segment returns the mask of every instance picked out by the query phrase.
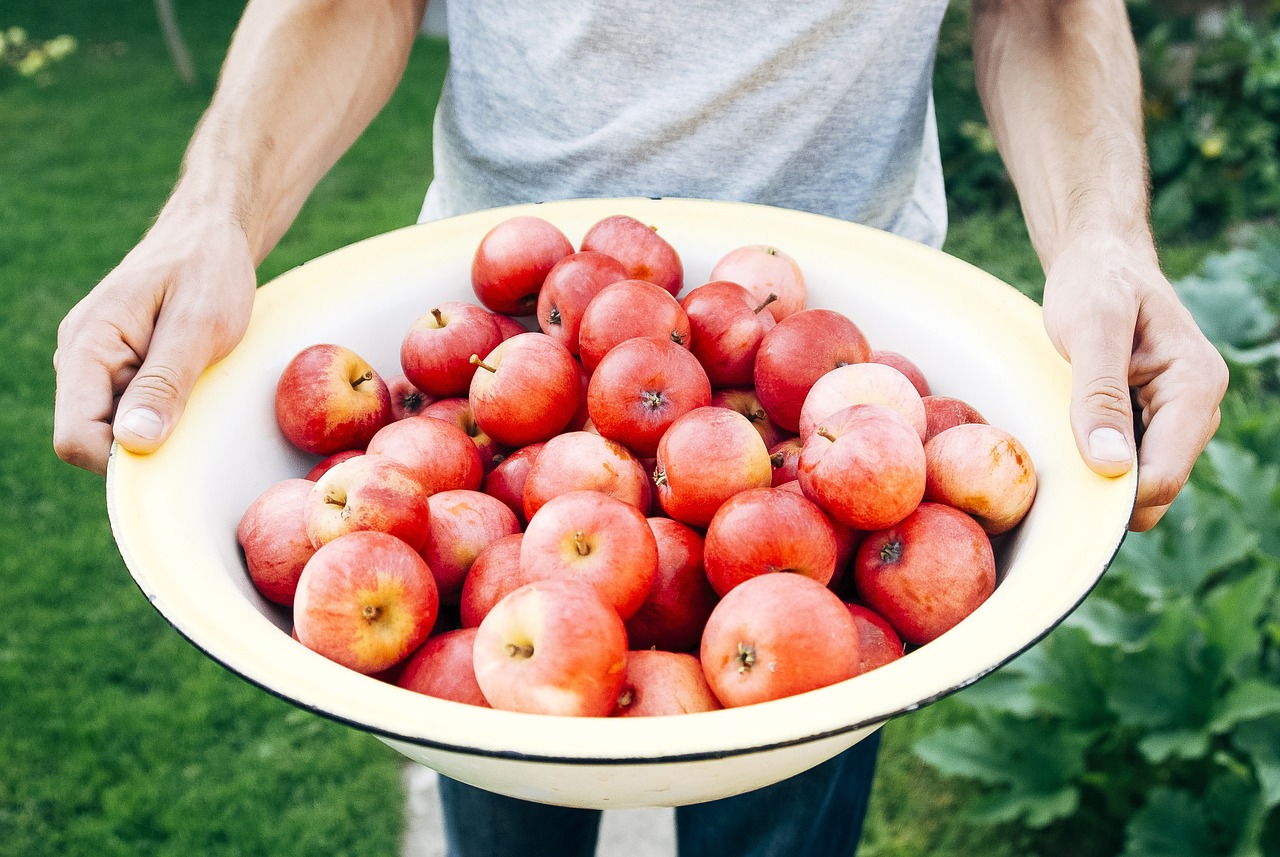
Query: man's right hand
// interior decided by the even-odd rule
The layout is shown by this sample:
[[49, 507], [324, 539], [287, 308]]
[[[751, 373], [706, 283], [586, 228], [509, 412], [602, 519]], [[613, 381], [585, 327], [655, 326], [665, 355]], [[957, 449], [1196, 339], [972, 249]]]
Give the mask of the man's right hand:
[[200, 374], [207, 366], [229, 353], [242, 337], [249, 321], [256, 285], [253, 257], [243, 230], [234, 224], [197, 224], [166, 213], [124, 260], [66, 315], [59, 328], [54, 363], [57, 378], [53, 443], [59, 457], [72, 464], [104, 475], [113, 439], [131, 451], [145, 453], [156, 450], [171, 433]]

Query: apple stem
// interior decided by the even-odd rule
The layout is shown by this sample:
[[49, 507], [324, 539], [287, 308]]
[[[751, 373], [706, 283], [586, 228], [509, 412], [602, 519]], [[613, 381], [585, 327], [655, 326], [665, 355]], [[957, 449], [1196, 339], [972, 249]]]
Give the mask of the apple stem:
[[782, 467], [785, 463], [785, 457], [782, 452], [771, 454], [770, 458], [771, 466], [776, 469]]
[[661, 486], [667, 483], [667, 480], [665, 470], [659, 467], [655, 467], [653, 474], [653, 480], [656, 486]]
[[758, 409], [745, 414], [750, 422], [755, 423], [765, 420], [767, 418], [765, 413], [762, 409]]
[[756, 658], [756, 652], [753, 645], [739, 642], [735, 659], [739, 662], [738, 673], [743, 673], [748, 672], [755, 662]]
[[834, 443], [837, 438], [833, 435], [830, 432], [825, 426], [820, 426], [816, 432], [818, 435]]
[[758, 314], [770, 304], [780, 299], [778, 297], [775, 293], [771, 293], [752, 311], [756, 314]]
[[362, 615], [365, 620], [371, 622], [377, 620], [380, 616], [382, 612], [381, 608], [378, 605], [365, 605], [362, 609]]
[[374, 376], [373, 370], [368, 370], [352, 382], [353, 389], [358, 388], [363, 383], [371, 381]]
[[506, 650], [509, 656], [515, 658], [522, 658], [527, 659], [532, 657], [534, 653], [533, 645], [518, 645], [514, 643], [507, 643]]
[[768, 247], [765, 251], [767, 255], [772, 255], [770, 256], [778, 255], [779, 250], [778, 252], [777, 248], [772, 247]]
[[442, 317], [442, 313], [438, 307], [435, 308], [432, 308], [430, 312], [433, 316], [437, 324], [442, 327], [446, 325]]
[[887, 563], [894, 563], [900, 560], [902, 553], [902, 542], [899, 540], [893, 540], [885, 544], [880, 550], [879, 555], [881, 561]]
[[673, 331], [670, 335], [670, 339], [674, 342], [679, 345], [683, 345], [685, 340], [685, 336], [678, 331]]
[[580, 531], [575, 531], [574, 535], [575, 547], [577, 554], [584, 557], [590, 554], [590, 546], [587, 544], [584, 533]]
[[630, 688], [625, 688], [620, 694], [615, 705], [622, 709], [628, 708], [634, 703], [634, 691]]
[[562, 316], [558, 307], [553, 307], [550, 312], [548, 318], [548, 323], [555, 325], [562, 325]]
[[486, 370], [492, 373], [496, 373], [496, 368], [491, 366], [486, 363], [476, 354], [472, 354], [469, 361], [470, 363]]

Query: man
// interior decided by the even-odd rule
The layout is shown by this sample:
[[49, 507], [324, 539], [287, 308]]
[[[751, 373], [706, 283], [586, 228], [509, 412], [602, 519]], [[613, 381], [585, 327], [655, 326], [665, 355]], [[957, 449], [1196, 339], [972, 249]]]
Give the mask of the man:
[[[437, 217], [500, 204], [582, 196], [694, 196], [751, 201], [809, 210], [867, 223], [937, 246], [945, 234], [945, 212], [930, 92], [933, 52], [945, 0], [875, 0], [741, 4], [712, 0], [659, 3], [456, 0], [450, 6], [450, 72], [436, 118], [435, 175], [422, 216]], [[314, 185], [381, 107], [400, 79], [426, 0], [253, 0], [233, 41], [216, 95], [191, 142], [177, 186], [146, 237], [64, 320], [59, 335], [55, 447], [65, 461], [103, 473], [112, 437], [136, 452], [154, 451], [169, 434], [200, 371], [235, 347], [247, 323], [255, 288], [254, 268], [281, 237]], [[1150, 229], [1137, 59], [1122, 0], [989, 0], [974, 3], [974, 46], [980, 93], [1046, 272], [1044, 311], [1047, 334], [1073, 367], [1072, 425], [1084, 461], [1106, 476], [1132, 468], [1136, 443], [1130, 389], [1136, 389], [1144, 428], [1133, 530], [1150, 529], [1178, 493], [1217, 424], [1227, 371], [1160, 271]], [[682, 811], [679, 829], [683, 854], [851, 854], [861, 825], [875, 744], [866, 744], [774, 790]], [[591, 853], [595, 816], [532, 807], [445, 782], [446, 818], [454, 853], [540, 853], [531, 836], [541, 831], [547, 853]], [[737, 831], [742, 843], [697, 852], [700, 831]], [[491, 842], [479, 842], [476, 829], [494, 832]]]

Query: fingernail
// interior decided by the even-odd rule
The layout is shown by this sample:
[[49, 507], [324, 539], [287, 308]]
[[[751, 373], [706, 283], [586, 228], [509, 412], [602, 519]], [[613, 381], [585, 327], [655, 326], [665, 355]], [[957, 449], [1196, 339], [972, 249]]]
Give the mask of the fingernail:
[[159, 416], [151, 409], [138, 407], [127, 412], [118, 422], [119, 427], [140, 438], [147, 440], [153, 440], [159, 438], [163, 428], [163, 424]]
[[1094, 429], [1089, 438], [1089, 449], [1091, 455], [1095, 460], [1113, 462], [1126, 462], [1130, 460], [1132, 454], [1128, 443], [1124, 436], [1116, 429], [1107, 427]]

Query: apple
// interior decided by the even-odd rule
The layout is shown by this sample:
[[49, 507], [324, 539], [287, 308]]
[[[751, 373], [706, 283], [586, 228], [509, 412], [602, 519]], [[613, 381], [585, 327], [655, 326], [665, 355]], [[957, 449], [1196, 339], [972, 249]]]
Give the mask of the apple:
[[1030, 454], [1017, 438], [1002, 429], [981, 422], [955, 426], [937, 434], [924, 447], [927, 480], [925, 491], [925, 499], [945, 503], [972, 515], [989, 535], [997, 535], [1008, 531], [1018, 524], [1029, 511], [1037, 491], [1037, 476]]
[[507, 339], [481, 360], [473, 356], [480, 368], [473, 377], [469, 397], [472, 413], [480, 428], [499, 443], [511, 447], [518, 447], [550, 438], [564, 429], [577, 410], [580, 391], [577, 363], [565, 347], [553, 338], [539, 332], [530, 332]]
[[474, 490], [447, 490], [429, 496], [430, 526], [426, 544], [421, 553], [433, 571], [442, 602], [457, 603], [466, 577], [477, 557], [485, 547], [503, 537], [518, 533], [520, 526], [515, 514], [498, 499]]
[[279, 377], [275, 395], [275, 410], [278, 424], [288, 441], [303, 451], [324, 456], [348, 449], [364, 449], [372, 435], [392, 420], [391, 397], [385, 382], [364, 359], [350, 349], [339, 345], [317, 344], [304, 349], [292, 358]]
[[893, 367], [903, 373], [910, 381], [922, 398], [931, 395], [930, 386], [924, 374], [917, 364], [901, 353], [894, 351], [882, 349], [873, 349], [870, 360], [872, 362]]
[[841, 366], [867, 362], [872, 352], [866, 338], [855, 323], [840, 313], [825, 309], [806, 309], [785, 318], [767, 333], [760, 343], [753, 373], [755, 390], [764, 408], [774, 422], [788, 432], [798, 433], [802, 407], [809, 390], [820, 377]]
[[759, 305], [772, 295], [776, 297], [767, 308], [777, 321], [804, 310], [807, 292], [804, 277], [799, 265], [791, 256], [774, 247], [766, 245], [747, 245], [732, 250], [719, 260], [712, 269], [710, 276], [711, 280], [727, 280], [739, 284], [748, 290]]
[[624, 683], [611, 716], [628, 717], [673, 715], [718, 710], [722, 707], [708, 685], [698, 659], [690, 654], [656, 650], [633, 650], [628, 652]]
[[508, 455], [486, 475], [482, 484], [482, 491], [500, 500], [515, 513], [522, 527], [527, 521], [524, 511], [523, 501], [525, 485], [530, 471], [545, 442], [537, 442], [520, 448]]
[[778, 442], [769, 448], [771, 465], [773, 470], [772, 479], [772, 487], [777, 487], [798, 479], [798, 470], [800, 454], [803, 448], [803, 443], [799, 437], [791, 436]]
[[903, 641], [919, 646], [934, 640], [968, 616], [993, 593], [996, 580], [995, 561], [988, 536], [978, 524], [965, 513], [940, 503], [924, 502], [899, 524], [869, 534], [859, 549], [854, 564], [855, 581], [861, 600], [887, 620]]
[[578, 355], [580, 322], [588, 304], [606, 286], [628, 278], [626, 270], [621, 263], [612, 257], [600, 252], [586, 251], [566, 256], [557, 263], [548, 274], [539, 295], [537, 307], [537, 321], [542, 332], [557, 339], [574, 355]]
[[485, 307], [495, 312], [525, 317], [534, 313], [540, 288], [547, 274], [558, 261], [574, 251], [571, 242], [556, 226], [541, 218], [530, 216], [518, 216], [507, 219], [493, 227], [480, 241], [472, 262], [471, 276], [474, 293]]
[[438, 609], [438, 595], [430, 569], [416, 551], [399, 539], [381, 532], [361, 531], [342, 536], [320, 547], [306, 565], [300, 579], [294, 603], [295, 629], [299, 642], [334, 662], [365, 674], [381, 673], [403, 660], [426, 640], [434, 625]]
[[417, 415], [428, 405], [432, 402], [433, 398], [414, 386], [403, 372], [385, 379], [391, 397], [392, 415], [392, 420], [398, 420]]
[[429, 529], [428, 490], [408, 467], [392, 459], [376, 455], [362, 455], [337, 464], [314, 483], [305, 504], [306, 531], [313, 545], [317, 548], [343, 535], [358, 531], [375, 531], [390, 534], [417, 551], [425, 544]]
[[856, 603], [846, 602], [846, 606], [854, 619], [858, 631], [861, 657], [858, 674], [862, 674], [898, 659], [904, 655], [904, 644], [888, 621], [871, 609]]
[[916, 431], [898, 412], [881, 405], [863, 404], [850, 406], [835, 413], [818, 426], [806, 441], [800, 459], [798, 475], [803, 493], [839, 522], [860, 530], [879, 529], [901, 521], [919, 504], [925, 493], [925, 450]]
[[465, 579], [460, 598], [459, 622], [461, 627], [476, 627], [503, 596], [529, 582], [520, 571], [519, 563], [523, 532], [500, 538], [485, 547], [475, 559]]
[[658, 557], [656, 540], [643, 512], [632, 505], [597, 491], [579, 490], [559, 495], [547, 501], [530, 520], [525, 530], [520, 559], [521, 573], [530, 581], [566, 578], [583, 581], [595, 586], [623, 620], [635, 614], [644, 601], [657, 571]]
[[556, 436], [545, 442], [529, 470], [524, 486], [522, 501], [525, 521], [531, 520], [541, 507], [552, 498], [576, 490], [595, 490], [616, 498], [647, 512], [650, 505], [650, 478], [638, 461], [624, 446], [599, 435], [586, 432], [568, 432]]
[[763, 574], [782, 572], [803, 575], [826, 585], [835, 572], [837, 553], [836, 539], [826, 516], [810, 499], [791, 491], [767, 487], [743, 491], [728, 499], [715, 514], [706, 530], [704, 556], [707, 580], [721, 597], [750, 578]]
[[638, 337], [655, 337], [669, 340], [688, 350], [690, 341], [690, 324], [686, 312], [672, 295], [652, 283], [641, 280], [629, 279], [613, 283], [605, 287], [592, 299], [583, 312], [579, 327], [579, 357], [584, 368], [592, 373], [606, 353], [621, 342]]
[[831, 415], [848, 406], [856, 404], [879, 404], [897, 411], [915, 428], [922, 441], [926, 431], [926, 418], [922, 399], [907, 377], [894, 368], [879, 363], [859, 363], [834, 369], [816, 381], [805, 398], [800, 417], [799, 436], [806, 441], [816, 427]]
[[520, 321], [507, 314], [498, 312], [491, 312], [491, 316], [494, 322], [497, 326], [503, 340], [508, 339], [516, 335], [531, 331]]
[[703, 407], [692, 410], [674, 421], [658, 443], [654, 473], [660, 503], [665, 513], [676, 520], [695, 527], [706, 527], [720, 506], [733, 495], [748, 489], [770, 486], [772, 478], [772, 468], [767, 448], [752, 423], [739, 413], [723, 408]]
[[624, 623], [595, 587], [572, 578], [534, 581], [504, 596], [480, 623], [474, 643], [473, 660], [476, 679], [486, 699], [495, 709], [565, 716], [606, 716], [613, 710], [626, 675], [627, 642]]
[[465, 396], [476, 368], [470, 361], [471, 354], [488, 354], [504, 339], [491, 313], [476, 305], [462, 302], [444, 302], [433, 308], [410, 325], [401, 343], [400, 361], [404, 374], [414, 386], [436, 399]]
[[292, 605], [302, 569], [315, 551], [306, 530], [306, 502], [313, 487], [313, 482], [300, 478], [288, 478], [271, 485], [254, 500], [242, 515], [237, 528], [237, 541], [243, 550], [250, 578], [263, 596], [276, 603], [288, 606]]
[[856, 675], [860, 665], [859, 637], [852, 617], [840, 598], [814, 579], [795, 574], [766, 574], [749, 579], [723, 597], [708, 620], [700, 648], [700, 660], [710, 688], [724, 707], [734, 707], [777, 699], [828, 686]]
[[625, 621], [630, 644], [633, 649], [655, 648], [675, 652], [686, 652], [696, 649], [708, 617], [718, 600], [705, 575], [703, 560], [704, 538], [694, 529], [671, 519], [650, 517], [648, 523], [654, 535], [658, 551], [658, 566], [646, 598], [637, 612]]
[[599, 434], [622, 444], [640, 457], [653, 456], [663, 434], [677, 418], [697, 408], [708, 406], [712, 399], [712, 389], [703, 368], [691, 353], [668, 339], [645, 337], [626, 340], [610, 350], [593, 373], [587, 388], [587, 406], [591, 423]]
[[753, 383], [754, 362], [761, 342], [767, 332], [775, 326], [776, 320], [767, 308], [776, 295], [758, 298], [738, 283], [715, 279], [690, 291], [680, 302], [688, 317], [691, 331], [690, 350], [703, 366], [713, 387], [750, 387]]
[[713, 391], [710, 405], [717, 407], [721, 407], [736, 411], [748, 419], [759, 433], [767, 448], [771, 449], [787, 438], [789, 434], [776, 425], [768, 416], [754, 390], [748, 388], [724, 388]]
[[311, 482], [318, 481], [320, 477], [335, 465], [350, 458], [366, 454], [364, 449], [353, 449], [339, 452], [328, 456], [313, 466], [307, 473], [304, 478]]
[[422, 415], [453, 424], [462, 430], [479, 450], [481, 463], [485, 474], [489, 473], [505, 456], [508, 450], [483, 430], [476, 421], [468, 397], [442, 399], [432, 403], [423, 410]]
[[397, 677], [396, 683], [399, 687], [433, 697], [481, 707], [490, 707], [475, 679], [473, 656], [474, 642], [477, 632], [475, 628], [452, 630], [429, 638], [407, 661]]
[[[845, 589], [851, 588], [852, 584], [846, 578], [852, 564], [852, 560], [864, 534], [863, 531], [850, 527], [833, 518], [823, 510], [836, 542], [836, 552], [835, 571], [826, 586], [838, 594], [843, 594]], [[798, 480], [792, 480], [773, 487], [800, 495], [805, 496]]]
[[615, 215], [604, 218], [590, 227], [581, 242], [581, 251], [600, 251], [618, 260], [626, 270], [628, 278], [648, 281], [660, 286], [672, 296], [678, 295], [683, 285], [683, 266], [679, 255], [672, 245], [659, 235], [656, 226], [649, 226], [628, 215]]
[[424, 414], [391, 423], [378, 432], [369, 442], [366, 456], [390, 459], [404, 465], [419, 481], [429, 494], [456, 489], [478, 490], [482, 483], [484, 472], [480, 451], [464, 431], [453, 424], [428, 416]]
[[980, 412], [964, 400], [952, 397], [937, 395], [929, 395], [922, 398], [926, 415], [926, 432], [924, 438], [926, 443], [940, 432], [957, 425], [972, 423], [986, 423]]

